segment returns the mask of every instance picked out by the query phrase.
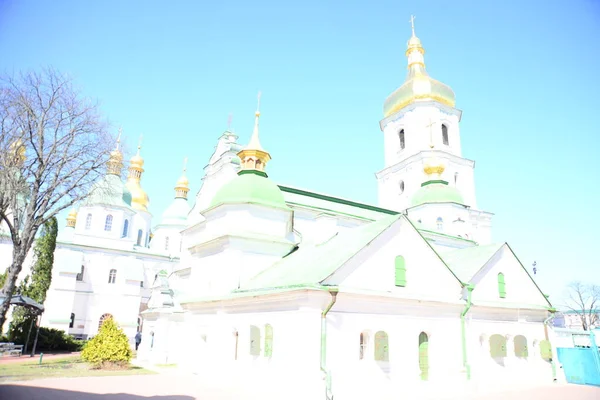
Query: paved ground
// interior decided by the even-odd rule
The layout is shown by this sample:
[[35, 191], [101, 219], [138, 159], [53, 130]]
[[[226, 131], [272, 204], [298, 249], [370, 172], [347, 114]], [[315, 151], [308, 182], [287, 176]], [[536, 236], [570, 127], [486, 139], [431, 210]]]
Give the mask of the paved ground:
[[[24, 400], [142, 400], [150, 398], [154, 400], [187, 400], [240, 399], [240, 394], [229, 388], [225, 388], [209, 390], [200, 387], [199, 377], [191, 375], [183, 376], [171, 374], [157, 375], [81, 378], [68, 378], [50, 379], [0, 385], [0, 399]], [[555, 400], [600, 400], [600, 388], [585, 386], [552, 384], [552, 386], [515, 392], [509, 392], [483, 397], [470, 397], [460, 396], [456, 399], [507, 400], [528, 400], [532, 399]], [[278, 396], [278, 398], [291, 398], [288, 396]], [[402, 399], [411, 399], [406, 394]], [[291, 395], [294, 388], [290, 388]]]

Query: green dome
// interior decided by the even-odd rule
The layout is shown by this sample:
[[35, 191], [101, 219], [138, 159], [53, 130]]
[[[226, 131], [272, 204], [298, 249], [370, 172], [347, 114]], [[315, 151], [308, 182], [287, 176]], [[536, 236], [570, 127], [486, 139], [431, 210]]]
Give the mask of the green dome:
[[415, 193], [412, 199], [411, 205], [416, 206], [428, 203], [453, 203], [464, 204], [464, 199], [460, 192], [454, 186], [449, 186], [447, 182], [443, 181], [430, 181], [423, 184], [421, 188]]
[[258, 204], [270, 207], [288, 209], [281, 191], [277, 185], [267, 178], [265, 174], [258, 171], [247, 170], [241, 171], [239, 176], [226, 184], [217, 192], [211, 202], [210, 207], [225, 203], [229, 204], [242, 203], [247, 203]]
[[88, 197], [85, 202], [86, 205], [100, 205], [113, 206], [127, 208], [131, 208], [132, 195], [130, 191], [123, 182], [119, 176], [112, 174], [107, 174], [99, 181], [94, 184]]
[[187, 200], [183, 198], [176, 198], [165, 211], [162, 215], [161, 225], [185, 225], [186, 220], [188, 215], [190, 211], [190, 207]]

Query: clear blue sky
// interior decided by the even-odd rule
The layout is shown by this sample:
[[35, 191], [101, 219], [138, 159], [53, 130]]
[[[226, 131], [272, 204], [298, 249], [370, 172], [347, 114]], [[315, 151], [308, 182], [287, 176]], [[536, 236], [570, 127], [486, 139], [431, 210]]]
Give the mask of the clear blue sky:
[[416, 30], [424, 45], [429, 74], [454, 88], [463, 117], [461, 125], [463, 155], [476, 161], [476, 180], [479, 208], [494, 212], [494, 241], [508, 241], [527, 268], [536, 259], [539, 271], [536, 279], [557, 304], [564, 284], [574, 279], [600, 282], [600, 263], [597, 256], [598, 210], [600, 203], [598, 152], [600, 132], [598, 101], [600, 90], [600, 3], [593, 0], [553, 1], [313, 1], [292, 2], [272, 1], [30, 1], [0, 0], [0, 70], [15, 71], [51, 65], [71, 74], [87, 96], [99, 99], [104, 113], [115, 126], [122, 126], [131, 156], [141, 132], [144, 136], [143, 155], [147, 163], [142, 183], [149, 194], [155, 223], [171, 200], [183, 157], [188, 156], [192, 199], [200, 186], [204, 168], [221, 133], [226, 129], [229, 112], [234, 114], [233, 126], [244, 144], [251, 133], [257, 90], [262, 90], [261, 139], [273, 157], [268, 175], [277, 182], [373, 204], [377, 203], [375, 172], [383, 167], [383, 138], [378, 126], [385, 97], [402, 83], [406, 72], [405, 46], [410, 34], [409, 15], [416, 14]]

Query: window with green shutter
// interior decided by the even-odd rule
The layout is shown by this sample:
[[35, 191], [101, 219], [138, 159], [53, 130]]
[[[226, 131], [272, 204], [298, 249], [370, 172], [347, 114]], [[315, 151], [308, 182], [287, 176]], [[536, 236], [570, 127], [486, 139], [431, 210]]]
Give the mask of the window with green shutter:
[[504, 298], [506, 297], [505, 278], [503, 273], [499, 273], [498, 276], [498, 288], [499, 296], [500, 298]]
[[250, 355], [255, 356], [259, 356], [260, 354], [260, 339], [261, 335], [260, 330], [257, 326], [252, 325], [251, 327], [250, 325]]
[[375, 340], [374, 357], [375, 361], [379, 361], [388, 362], [389, 360], [389, 341], [387, 333], [383, 331], [378, 331], [375, 335]]
[[490, 344], [490, 354], [492, 358], [503, 358], [507, 356], [506, 342], [506, 338], [503, 336], [498, 334], [494, 334], [489, 338]]
[[264, 352], [264, 357], [271, 358], [272, 354], [273, 344], [273, 330], [271, 325], [267, 324], [265, 326], [265, 331]]
[[403, 256], [397, 256], [395, 259], [395, 286], [401, 287], [405, 287], [406, 285], [406, 271], [405, 260]]
[[521, 358], [526, 358], [528, 357], [528, 353], [527, 340], [525, 336], [521, 335], [517, 335], [514, 339], [514, 352], [516, 357]]

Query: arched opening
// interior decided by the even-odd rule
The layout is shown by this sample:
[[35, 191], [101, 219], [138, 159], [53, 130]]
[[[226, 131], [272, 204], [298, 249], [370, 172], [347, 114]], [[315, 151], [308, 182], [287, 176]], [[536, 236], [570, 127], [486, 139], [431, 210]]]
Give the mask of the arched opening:
[[113, 216], [109, 214], [109, 215], [106, 216], [104, 230], [108, 232], [110, 232], [112, 228]]
[[360, 335], [360, 341], [359, 356], [359, 360], [363, 360], [366, 356], [369, 343], [369, 333], [367, 332], [362, 332]]
[[421, 373], [421, 380], [428, 380], [429, 361], [428, 360], [428, 335], [424, 332], [419, 333], [419, 366]]
[[85, 228], [87, 230], [91, 229], [92, 218], [92, 214], [90, 213], [88, 213], [86, 217]]
[[259, 356], [261, 348], [260, 347], [260, 339], [261, 335], [260, 330], [257, 326], [251, 325], [250, 328], [250, 355], [255, 356]]
[[495, 334], [490, 337], [490, 357], [500, 365], [504, 366], [504, 359], [507, 355], [506, 343], [506, 339], [503, 335]]
[[273, 346], [273, 329], [271, 325], [266, 323], [265, 328], [264, 350], [264, 357], [269, 358], [273, 357], [272, 356]]
[[116, 281], [116, 276], [117, 272], [116, 269], [111, 269], [109, 273], [109, 278], [108, 283], [110, 284], [114, 284]]
[[514, 352], [516, 357], [521, 358], [526, 358], [528, 357], [528, 353], [527, 340], [525, 336], [521, 335], [517, 335], [514, 339]]
[[169, 236], [165, 237], [165, 250], [169, 250], [169, 237], [167, 237]]
[[100, 330], [101, 327], [104, 322], [109, 319], [112, 319], [113, 317], [111, 314], [107, 313], [106, 313], [102, 315], [99, 320], [98, 330]]
[[389, 362], [389, 343], [388, 334], [383, 331], [378, 331], [375, 335], [375, 342], [374, 357], [376, 361]]
[[140, 228], [140, 230], [138, 230], [137, 239], [137, 243], [136, 241], [137, 246], [141, 246], [142, 244], [143, 236], [143, 232]]
[[442, 136], [444, 146], [445, 145], [449, 145], [448, 129], [446, 125], [444, 124], [443, 123], [441, 127], [442, 131]]
[[436, 225], [438, 230], [441, 231], [443, 231], [443, 219], [440, 217], [438, 217], [436, 221]]
[[401, 131], [400, 129], [399, 135], [398, 133], [399, 139], [400, 148], [401, 150], [405, 149], [405, 132], [403, 128]]
[[400, 195], [403, 194], [403, 193], [405, 189], [405, 184], [403, 180], [400, 180], [399, 185], [399, 189]]
[[234, 350], [233, 359], [236, 360], [238, 359], [238, 348], [239, 334], [237, 330], [234, 330], [233, 334], [234, 344]]
[[70, 315], [70, 319], [69, 328], [73, 328], [74, 327], [75, 315], [76, 314], [72, 313]]
[[76, 276], [76, 281], [83, 281], [84, 274], [85, 268], [83, 264], [81, 267], [80, 274], [79, 272]]
[[128, 235], [129, 221], [126, 219], [125, 219], [123, 228], [122, 237], [127, 237]]

